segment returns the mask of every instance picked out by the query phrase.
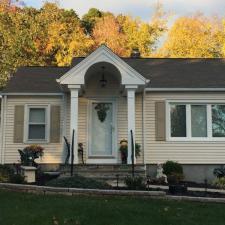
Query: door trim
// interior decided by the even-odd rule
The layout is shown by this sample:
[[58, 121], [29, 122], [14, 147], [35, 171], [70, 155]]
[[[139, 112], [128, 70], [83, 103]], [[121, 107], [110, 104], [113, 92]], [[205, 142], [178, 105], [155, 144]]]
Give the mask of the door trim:
[[[117, 158], [118, 154], [117, 149], [117, 99], [113, 98], [94, 98], [88, 100], [88, 110], [87, 117], [88, 115], [87, 121], [88, 125], [87, 134], [87, 158], [86, 162], [89, 163], [100, 163], [102, 164], [117, 163]], [[113, 137], [112, 144], [112, 155], [107, 156], [103, 155], [91, 155], [91, 140], [92, 124], [92, 103], [103, 103], [105, 102], [112, 103], [112, 116], [114, 127]]]

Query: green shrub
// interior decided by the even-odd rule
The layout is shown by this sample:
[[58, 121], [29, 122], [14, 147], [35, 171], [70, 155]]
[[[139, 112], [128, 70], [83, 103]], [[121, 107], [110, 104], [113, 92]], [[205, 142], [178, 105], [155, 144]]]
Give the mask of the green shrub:
[[125, 183], [128, 189], [133, 190], [142, 190], [146, 189], [146, 185], [144, 180], [143, 177], [138, 176], [134, 177], [129, 177], [131, 176], [125, 178]]
[[25, 183], [25, 181], [24, 176], [23, 176], [19, 174], [12, 174], [14, 175], [10, 176], [10, 182], [9, 180], [10, 183], [21, 184]]
[[5, 183], [15, 183], [19, 184], [24, 183], [24, 177], [19, 174], [15, 174], [13, 169], [6, 165], [0, 165], [0, 182]]
[[110, 185], [104, 182], [101, 182], [91, 178], [87, 178], [77, 175], [72, 176], [74, 177], [67, 177], [54, 179], [46, 183], [46, 186], [59, 187], [77, 188], [96, 189], [110, 189], [111, 187]]
[[171, 161], [167, 161], [167, 162], [163, 164], [163, 170], [164, 174], [168, 175], [167, 176], [168, 182], [170, 184], [176, 184], [180, 182], [180, 181], [184, 179], [183, 170], [182, 165], [177, 162]]
[[10, 182], [10, 178], [14, 173], [14, 171], [8, 166], [4, 165], [0, 165], [0, 182]]
[[225, 177], [223, 177], [215, 179], [215, 181], [213, 183], [216, 187], [221, 189], [225, 189]]
[[183, 169], [181, 165], [177, 162], [171, 161], [167, 161], [167, 162], [163, 164], [163, 170], [164, 174], [168, 175], [166, 176], [174, 174], [179, 174], [183, 175]]

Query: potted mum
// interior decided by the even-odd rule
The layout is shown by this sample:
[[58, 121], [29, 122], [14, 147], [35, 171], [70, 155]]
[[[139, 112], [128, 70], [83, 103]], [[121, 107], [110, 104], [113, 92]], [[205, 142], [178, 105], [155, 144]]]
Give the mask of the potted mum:
[[32, 183], [36, 181], [36, 172], [37, 166], [38, 164], [34, 161], [37, 159], [42, 157], [44, 148], [38, 145], [31, 145], [26, 147], [22, 150], [18, 150], [20, 155], [21, 165], [22, 174], [25, 178], [25, 181], [29, 183]]
[[[128, 148], [128, 144], [127, 140], [124, 139], [120, 141], [120, 145], [119, 152], [120, 150], [122, 164], [127, 164]], [[140, 156], [141, 147], [140, 144], [136, 143], [135, 144], [135, 156], [138, 157]]]

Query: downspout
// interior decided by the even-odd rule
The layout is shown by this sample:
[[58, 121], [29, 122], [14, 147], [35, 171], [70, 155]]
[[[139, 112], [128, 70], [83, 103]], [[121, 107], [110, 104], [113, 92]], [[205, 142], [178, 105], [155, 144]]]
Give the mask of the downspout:
[[5, 96], [4, 99], [5, 99], [4, 106], [4, 119], [3, 134], [3, 146], [2, 157], [2, 161], [4, 165], [5, 163], [5, 147], [6, 139], [5, 141], [6, 137], [6, 131], [5, 133], [6, 129], [6, 124], [7, 118], [6, 120], [7, 110], [7, 96]]
[[145, 108], [146, 92], [146, 88], [148, 84], [149, 86], [150, 80], [146, 80], [146, 83], [143, 89], [142, 96], [142, 139], [143, 157], [143, 161], [146, 167], [146, 151], [145, 153], [146, 149], [146, 124], [145, 117], [146, 119], [145, 114], [146, 116], [145, 112], [146, 106]]

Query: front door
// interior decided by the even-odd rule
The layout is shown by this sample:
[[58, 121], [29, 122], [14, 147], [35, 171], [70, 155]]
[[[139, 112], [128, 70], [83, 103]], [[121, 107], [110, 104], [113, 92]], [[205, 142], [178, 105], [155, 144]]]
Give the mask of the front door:
[[115, 152], [115, 145], [116, 141], [115, 136], [116, 129], [115, 122], [115, 105], [114, 101], [90, 101], [90, 116], [89, 127], [90, 125], [89, 132], [89, 157], [93, 163], [112, 163], [116, 161]]

